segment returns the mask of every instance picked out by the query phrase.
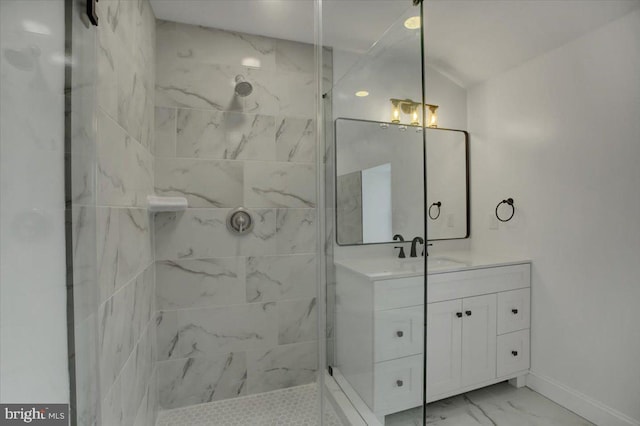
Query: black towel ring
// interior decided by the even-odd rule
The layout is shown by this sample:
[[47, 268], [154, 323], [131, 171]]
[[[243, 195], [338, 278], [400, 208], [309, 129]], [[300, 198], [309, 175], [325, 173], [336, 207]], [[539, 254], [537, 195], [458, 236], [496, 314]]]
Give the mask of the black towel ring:
[[[506, 222], [510, 221], [513, 217], [515, 213], [514, 201], [512, 197], [507, 199], [503, 200], [496, 206], [495, 213], [498, 220], [502, 222]], [[499, 207], [503, 204], [506, 204], [510, 206], [512, 210], [511, 214], [507, 219], [503, 219], [499, 216], [498, 211]]]
[[[429, 207], [428, 212], [428, 214], [430, 219], [435, 220], [439, 218], [441, 211], [441, 207], [442, 203], [439, 201], [434, 203]], [[432, 215], [432, 209], [433, 207], [437, 207], [437, 213], [434, 217], [434, 215]]]

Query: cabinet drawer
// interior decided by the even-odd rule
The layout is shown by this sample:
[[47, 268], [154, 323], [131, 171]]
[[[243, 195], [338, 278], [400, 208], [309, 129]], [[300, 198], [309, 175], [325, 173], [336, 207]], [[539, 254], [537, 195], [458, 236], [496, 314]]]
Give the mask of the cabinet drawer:
[[374, 411], [377, 413], [386, 413], [399, 411], [418, 406], [422, 404], [422, 355], [412, 356], [374, 364]]
[[497, 373], [498, 377], [510, 374], [516, 372], [528, 369], [530, 365], [530, 334], [528, 329], [498, 336], [497, 341]]
[[424, 276], [412, 277], [388, 280], [374, 281], [374, 310], [380, 310], [416, 306], [423, 306], [424, 302]]
[[423, 327], [424, 310], [422, 306], [415, 307], [377, 311], [374, 314], [375, 319], [374, 354], [374, 361], [378, 362], [422, 353], [424, 332]]
[[530, 328], [530, 288], [516, 290], [498, 293], [498, 334], [503, 334], [511, 332]]

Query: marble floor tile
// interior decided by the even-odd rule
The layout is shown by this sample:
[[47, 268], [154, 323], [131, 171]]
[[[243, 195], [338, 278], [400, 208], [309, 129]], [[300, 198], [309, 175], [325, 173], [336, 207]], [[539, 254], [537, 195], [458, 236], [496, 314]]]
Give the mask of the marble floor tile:
[[[475, 426], [482, 425], [505, 426], [591, 426], [592, 423], [526, 387], [517, 389], [505, 382], [432, 403], [427, 405], [427, 424], [437, 426]], [[422, 407], [412, 409], [386, 416], [385, 426], [416, 426], [422, 424]]]

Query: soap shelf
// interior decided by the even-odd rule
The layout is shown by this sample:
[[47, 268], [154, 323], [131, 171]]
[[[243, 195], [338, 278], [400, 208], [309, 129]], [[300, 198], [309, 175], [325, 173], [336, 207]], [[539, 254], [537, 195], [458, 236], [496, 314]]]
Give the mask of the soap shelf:
[[188, 205], [187, 199], [183, 197], [166, 197], [153, 195], [147, 196], [148, 206], [148, 210], [150, 213], [165, 212], [170, 212], [183, 211], [187, 209]]

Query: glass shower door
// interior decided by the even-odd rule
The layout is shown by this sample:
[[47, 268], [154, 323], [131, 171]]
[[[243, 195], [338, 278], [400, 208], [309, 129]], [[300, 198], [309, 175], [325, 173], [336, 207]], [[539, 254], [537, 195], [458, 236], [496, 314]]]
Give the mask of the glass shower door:
[[[327, 366], [332, 378], [357, 409], [363, 424], [375, 425], [405, 421], [422, 425], [423, 415], [425, 244], [423, 93], [421, 6], [403, 5], [387, 11], [387, 22], [367, 48], [357, 47], [363, 35], [357, 12], [360, 2], [342, 2], [343, 12], [353, 5], [348, 23], [340, 19], [328, 3], [324, 25], [325, 39], [333, 40], [333, 83], [324, 95], [325, 182], [327, 315]], [[344, 34], [351, 34], [352, 40], [345, 39]]]

